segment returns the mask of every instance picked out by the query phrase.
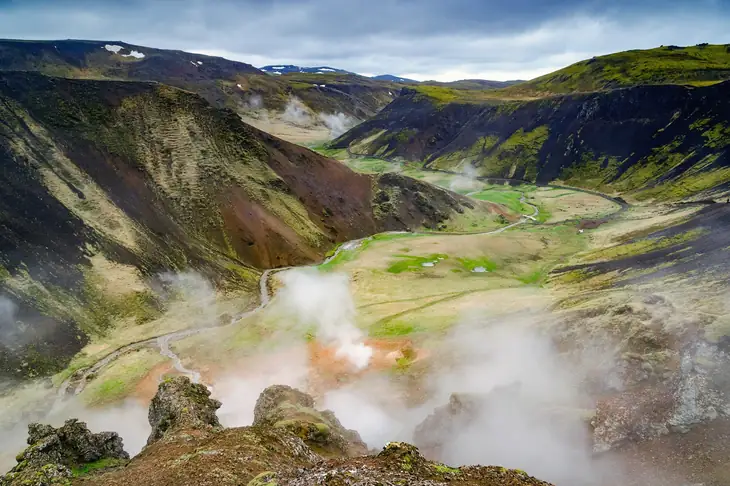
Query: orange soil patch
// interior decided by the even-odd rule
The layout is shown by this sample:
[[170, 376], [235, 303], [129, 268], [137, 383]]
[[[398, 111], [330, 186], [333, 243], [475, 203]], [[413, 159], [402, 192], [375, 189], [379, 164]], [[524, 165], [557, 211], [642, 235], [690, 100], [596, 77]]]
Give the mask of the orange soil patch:
[[160, 377], [163, 376], [170, 376], [176, 374], [170, 361], [159, 364], [151, 369], [149, 373], [137, 384], [130, 397], [145, 403], [149, 403], [155, 395], [158, 389]]
[[388, 370], [397, 365], [399, 359], [405, 358], [412, 362], [424, 359], [426, 355], [425, 351], [414, 348], [413, 343], [407, 339], [375, 339], [369, 338], [363, 342], [372, 349], [373, 353], [367, 367], [359, 370], [348, 360], [347, 356], [338, 355], [337, 346], [324, 344], [314, 341], [308, 343], [308, 349], [310, 369], [310, 386], [315, 394], [319, 391], [335, 389], [362, 376], [367, 373]]

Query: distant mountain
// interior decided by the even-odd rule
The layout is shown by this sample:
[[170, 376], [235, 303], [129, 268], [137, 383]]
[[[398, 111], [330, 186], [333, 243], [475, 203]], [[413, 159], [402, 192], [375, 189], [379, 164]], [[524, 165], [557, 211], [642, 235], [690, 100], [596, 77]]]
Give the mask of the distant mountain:
[[259, 69], [269, 74], [278, 75], [294, 73], [325, 74], [356, 74], [349, 71], [326, 66], [312, 67], [304, 67], [293, 65], [268, 65]]
[[414, 80], [406, 78], [396, 76], [388, 74], [373, 76], [372, 79], [384, 81], [396, 82], [401, 83], [419, 83], [419, 81]]
[[[284, 110], [290, 96], [296, 96], [315, 112], [342, 113], [361, 120], [373, 115], [392, 100], [398, 89], [391, 83], [379, 81], [326, 67], [312, 68], [316, 74], [295, 71], [285, 76], [271, 75], [248, 64], [217, 57], [174, 50], [159, 49], [129, 44], [119, 41], [59, 40], [41, 41], [0, 39], [0, 71], [26, 71], [67, 78], [130, 81], [153, 81], [184, 89], [198, 94], [216, 107], [227, 108], [243, 113], [264, 108], [271, 110]], [[332, 73], [324, 84], [317, 72]]]
[[447, 87], [457, 89], [473, 90], [496, 89], [504, 88], [525, 82], [520, 80], [499, 81], [476, 79], [466, 79], [450, 82], [441, 82], [429, 80], [422, 83], [426, 85]]

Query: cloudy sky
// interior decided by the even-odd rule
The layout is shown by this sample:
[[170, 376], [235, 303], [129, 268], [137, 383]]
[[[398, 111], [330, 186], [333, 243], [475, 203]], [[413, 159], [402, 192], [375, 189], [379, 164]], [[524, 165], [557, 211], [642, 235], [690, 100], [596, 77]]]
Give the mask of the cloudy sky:
[[421, 80], [448, 80], [475, 78], [502, 80], [532, 78], [585, 58], [616, 51], [672, 44], [730, 43], [730, 0], [230, 0], [0, 0], [0, 36], [8, 38], [114, 40], [154, 47], [179, 49], [226, 57], [260, 66], [270, 64], [328, 65], [365, 74], [394, 74]]

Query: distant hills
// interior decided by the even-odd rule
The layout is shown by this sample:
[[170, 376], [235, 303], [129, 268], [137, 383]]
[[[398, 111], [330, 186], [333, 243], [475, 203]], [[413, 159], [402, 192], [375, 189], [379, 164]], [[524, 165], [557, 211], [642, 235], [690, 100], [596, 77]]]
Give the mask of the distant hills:
[[433, 169], [460, 171], [469, 166], [481, 176], [518, 178], [543, 183], [557, 180], [570, 185], [626, 194], [638, 200], [725, 199], [730, 191], [730, 105], [727, 94], [730, 84], [730, 45], [701, 44], [687, 47], [665, 46], [647, 50], [634, 50], [590, 58], [536, 79], [502, 88], [480, 89], [484, 81], [467, 81], [452, 83], [421, 83], [402, 90], [400, 96], [372, 118], [350, 130], [332, 143], [332, 148], [347, 148], [355, 153], [405, 159]]
[[248, 64], [217, 57], [174, 50], [159, 49], [125, 43], [120, 41], [68, 40], [34, 41], [30, 40], [0, 40], [0, 72], [15, 71], [34, 72], [65, 78], [134, 81], [153, 81], [184, 89], [198, 94], [216, 107], [232, 109], [240, 113], [262, 109], [283, 111], [291, 97], [297, 97], [314, 112], [341, 113], [359, 119], [364, 119], [374, 114], [393, 99], [398, 92], [397, 85], [340, 71], [325, 71], [321, 68], [322, 75], [288, 70], [289, 74], [273, 76]]
[[[305, 67], [294, 65], [288, 65], [279, 64], [275, 65], [261, 66], [260, 70], [269, 74], [276, 75], [281, 75], [295, 73], [322, 74], [345, 74], [358, 75], [357, 73], [337, 68], [327, 66]], [[399, 83], [418, 83], [418, 81], [389, 74], [382, 74], [384, 75], [368, 76], [375, 80]]]
[[388, 74], [373, 76], [372, 79], [387, 81], [403, 83], [418, 83], [419, 81], [414, 80], [406, 78], [396, 76]]
[[563, 93], [599, 91], [631, 86], [651, 84], [674, 84], [702, 86], [730, 79], [730, 45], [712, 45], [704, 43], [693, 46], [666, 46], [645, 50], [632, 50], [594, 57], [524, 83], [512, 90], [535, 93]]
[[325, 74], [356, 74], [345, 70], [325, 66], [313, 67], [304, 67], [293, 65], [270, 65], [259, 68], [260, 70], [269, 74], [278, 75], [294, 73]]
[[[524, 82], [520, 80], [504, 81], [499, 81], [476, 79], [468, 79], [449, 82], [443, 82], [428, 80], [423, 82], [412, 79], [390, 74], [383, 74], [374, 76], [364, 76], [374, 80], [381, 81], [404, 84], [422, 84], [426, 85], [450, 87], [457, 89], [495, 89], [507, 87]], [[352, 75], [363, 76], [353, 72], [337, 68], [326, 66], [306, 67], [294, 65], [277, 64], [260, 67], [260, 70], [266, 73], [277, 76], [296, 73], [317, 74], [347, 74]]]

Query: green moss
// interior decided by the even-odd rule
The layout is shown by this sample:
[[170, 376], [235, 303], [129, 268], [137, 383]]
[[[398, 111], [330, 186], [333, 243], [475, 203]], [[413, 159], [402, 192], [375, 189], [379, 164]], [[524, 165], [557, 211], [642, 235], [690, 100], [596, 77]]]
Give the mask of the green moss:
[[647, 50], [633, 50], [602, 56], [579, 62], [550, 74], [501, 90], [506, 94], [566, 93], [580, 91], [596, 91], [643, 84], [683, 84], [706, 85], [727, 79], [730, 68], [730, 55], [726, 45], [698, 45], [689, 47], [666, 46]]
[[[363, 239], [357, 247], [350, 249], [339, 251], [336, 256], [329, 261], [318, 266], [319, 271], [332, 271], [337, 267], [345, 263], [356, 259], [358, 255], [372, 244], [382, 242], [413, 237], [413, 233], [382, 233]], [[327, 257], [333, 256], [339, 246], [329, 252]]]
[[438, 472], [444, 474], [461, 474], [461, 470], [458, 468], [454, 468], [447, 466], [443, 464], [432, 464], [431, 466]]
[[526, 131], [522, 128], [516, 131], [508, 138], [495, 148], [491, 152], [482, 162], [482, 171], [483, 175], [498, 177], [512, 177], [516, 174], [520, 173], [524, 174], [522, 178], [529, 180], [537, 176], [538, 155], [549, 135], [548, 125], [541, 125], [530, 131]]
[[645, 200], [653, 198], [660, 200], [677, 200], [687, 198], [702, 192], [725, 184], [730, 178], [730, 168], [722, 168], [711, 170], [706, 169], [719, 158], [720, 154], [713, 154], [708, 156], [702, 161], [683, 173], [678, 177], [641, 191], [634, 194], [634, 198], [638, 200]]
[[247, 486], [277, 486], [278, 482], [276, 481], [277, 473], [270, 471], [266, 471], [259, 474], [248, 483]]
[[448, 255], [442, 254], [432, 254], [427, 256], [399, 255], [394, 255], [398, 260], [390, 264], [387, 270], [390, 273], [398, 274], [407, 271], [417, 271], [427, 269], [429, 264], [437, 265], [440, 261], [448, 258]]
[[471, 272], [475, 269], [480, 267], [485, 269], [486, 271], [491, 272], [495, 271], [497, 268], [497, 263], [487, 257], [478, 257], [476, 258], [458, 258], [456, 259], [463, 268], [467, 271]]
[[730, 128], [719, 123], [713, 126], [710, 130], [705, 131], [702, 135], [706, 140], [705, 145], [712, 148], [722, 149], [730, 145]]
[[648, 182], [663, 175], [670, 169], [676, 166], [684, 161], [688, 154], [682, 153], [679, 149], [684, 141], [684, 136], [679, 136], [667, 145], [654, 148], [651, 155], [631, 166], [618, 180], [614, 185], [615, 189], [621, 191], [627, 191], [639, 188], [643, 186]]
[[547, 278], [547, 271], [541, 268], [540, 269], [536, 269], [529, 272], [517, 275], [517, 279], [524, 284], [529, 285], [541, 285], [546, 282]]
[[381, 338], [396, 337], [406, 336], [417, 333], [423, 330], [420, 326], [411, 322], [395, 319], [391, 320], [384, 320], [377, 323], [370, 328], [369, 336]]
[[702, 235], [705, 231], [698, 229], [667, 237], [649, 238], [636, 241], [590, 252], [584, 255], [582, 259], [585, 261], [596, 261], [615, 260], [643, 254], [653, 251], [659, 250], [682, 244], [695, 239]]
[[470, 197], [480, 200], [488, 201], [496, 204], [500, 204], [512, 212], [518, 214], [533, 214], [533, 209], [521, 201], [524, 194], [520, 191], [497, 186], [470, 195]]
[[120, 459], [116, 459], [106, 458], [108, 459], [103, 459], [93, 462], [76, 466], [72, 470], [74, 477], [78, 477], [102, 470], [121, 466], [125, 465], [128, 461]]
[[609, 181], [611, 181], [617, 174], [622, 161], [618, 158], [609, 156], [603, 157], [597, 155], [589, 151], [583, 153], [580, 160], [562, 170], [560, 177], [566, 184], [595, 189], [600, 190], [605, 188]]
[[128, 396], [142, 379], [156, 366], [166, 359], [159, 354], [148, 350], [142, 350], [118, 358], [110, 367], [101, 372], [99, 376], [86, 387], [82, 396], [83, 400], [90, 405], [102, 405], [116, 402]]

